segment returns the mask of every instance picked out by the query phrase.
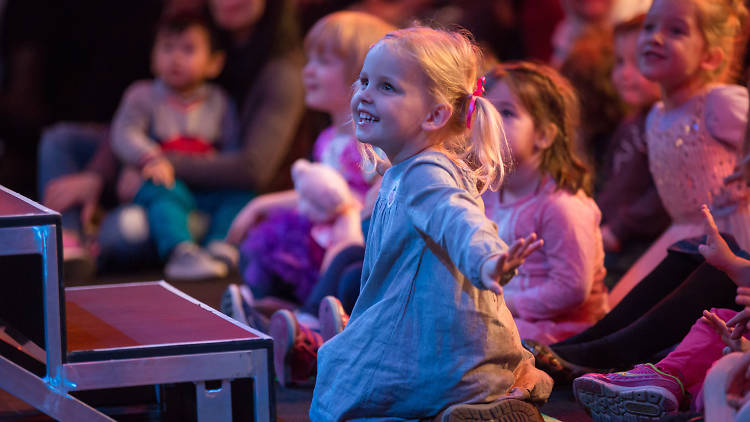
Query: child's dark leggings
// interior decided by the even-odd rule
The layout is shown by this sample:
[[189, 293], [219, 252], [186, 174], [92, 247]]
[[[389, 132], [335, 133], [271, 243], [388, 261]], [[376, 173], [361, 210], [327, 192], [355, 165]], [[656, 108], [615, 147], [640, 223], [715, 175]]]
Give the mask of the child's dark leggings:
[[345, 311], [350, 314], [359, 294], [363, 260], [364, 260], [364, 246], [351, 246], [344, 249], [335, 256], [327, 269], [320, 277], [302, 308], [306, 312], [317, 315], [320, 302], [324, 297], [329, 295], [337, 297], [341, 302]]
[[[598, 368], [626, 368], [634, 364], [643, 362], [658, 353], [678, 343], [686, 335], [690, 328], [702, 315], [702, 311], [713, 307], [740, 310], [735, 300], [737, 286], [727, 275], [710, 265], [695, 251], [678, 251], [674, 247], [669, 250], [666, 258], [647, 276], [632, 289], [615, 308], [596, 324], [579, 334], [551, 346], [553, 350], [565, 359], [577, 364]], [[726, 240], [737, 254], [740, 250], [731, 239]]]

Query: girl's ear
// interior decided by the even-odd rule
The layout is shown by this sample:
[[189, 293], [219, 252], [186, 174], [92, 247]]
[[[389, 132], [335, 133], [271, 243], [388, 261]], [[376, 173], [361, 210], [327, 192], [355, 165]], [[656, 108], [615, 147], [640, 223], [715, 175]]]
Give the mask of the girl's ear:
[[547, 122], [541, 129], [537, 131], [537, 135], [536, 137], [534, 146], [539, 150], [543, 150], [549, 148], [557, 137], [559, 131], [558, 126], [551, 122]]
[[452, 107], [446, 104], [437, 104], [429, 112], [422, 123], [422, 129], [426, 131], [434, 131], [442, 128], [448, 123], [452, 114]]
[[707, 71], [711, 71], [715, 70], [721, 65], [725, 58], [725, 54], [723, 50], [719, 47], [710, 47], [706, 53], [701, 63], [701, 68]]

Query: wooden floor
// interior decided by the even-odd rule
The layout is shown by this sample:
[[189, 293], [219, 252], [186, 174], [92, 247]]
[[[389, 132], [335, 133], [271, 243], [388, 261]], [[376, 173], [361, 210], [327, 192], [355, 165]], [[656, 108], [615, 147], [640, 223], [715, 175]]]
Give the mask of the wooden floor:
[[[307, 414], [312, 397], [312, 388], [284, 388], [277, 385], [276, 395], [278, 420], [284, 422], [308, 421]], [[549, 401], [541, 410], [547, 415], [563, 421], [584, 422], [591, 420], [575, 402], [569, 387], [556, 387]], [[222, 293], [229, 284], [240, 279], [236, 274], [225, 279], [194, 282], [186, 282], [170, 281], [172, 285], [199, 300], [218, 309]], [[0, 421], [29, 422], [52, 420], [0, 389]], [[159, 412], [154, 405], [129, 405], [107, 405], [101, 409], [119, 421], [161, 421]], [[156, 281], [164, 278], [158, 269], [150, 271], [141, 271], [135, 274], [110, 274], [97, 276], [95, 280], [82, 281], [66, 280], [66, 286], [115, 283], [139, 281]]]

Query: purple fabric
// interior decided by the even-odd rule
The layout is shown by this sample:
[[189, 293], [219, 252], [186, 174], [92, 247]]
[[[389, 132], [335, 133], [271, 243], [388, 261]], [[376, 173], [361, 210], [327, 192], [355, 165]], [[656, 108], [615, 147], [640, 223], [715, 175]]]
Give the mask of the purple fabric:
[[324, 251], [313, 239], [310, 235], [312, 224], [308, 219], [293, 210], [276, 210], [265, 220], [250, 230], [246, 239], [241, 246], [241, 254], [250, 259], [243, 273], [244, 280], [251, 286], [256, 286], [265, 291], [274, 291], [272, 283], [285, 283], [292, 286], [295, 297], [302, 303], [308, 297], [318, 277]]
[[346, 135], [336, 135], [335, 128], [329, 127], [322, 132], [316, 140], [313, 149], [313, 157], [315, 161], [325, 164], [339, 171], [346, 181], [353, 193], [357, 194], [359, 200], [363, 199], [373, 182], [373, 177], [368, 176], [363, 170], [362, 163], [362, 156], [358, 146], [358, 142], [355, 137]]

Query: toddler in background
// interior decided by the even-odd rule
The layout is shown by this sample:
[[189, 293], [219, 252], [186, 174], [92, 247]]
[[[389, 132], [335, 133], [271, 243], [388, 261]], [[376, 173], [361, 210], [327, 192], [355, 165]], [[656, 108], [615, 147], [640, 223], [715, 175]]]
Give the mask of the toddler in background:
[[574, 151], [579, 128], [579, 114], [577, 98], [571, 84], [550, 67], [520, 62], [500, 65], [488, 74], [488, 99], [500, 113], [516, 167], [505, 179], [499, 193], [486, 191], [483, 196], [487, 216], [498, 224], [500, 237], [507, 240], [514, 239], [524, 233], [535, 232], [544, 239], [544, 246], [529, 256], [517, 275], [504, 288], [505, 302], [513, 315], [521, 337], [549, 344], [562, 340], [585, 329], [601, 318], [607, 311], [607, 293], [602, 281], [606, 272], [603, 265], [604, 254], [599, 227], [601, 215], [591, 196], [591, 174]]
[[541, 421], [541, 416], [531, 403], [517, 399], [546, 400], [552, 381], [535, 368], [529, 353], [523, 349], [513, 319], [503, 300], [502, 288], [525, 258], [542, 244], [532, 235], [518, 240], [510, 248], [497, 236], [497, 226], [485, 217], [480, 192], [501, 184], [506, 160], [501, 118], [490, 102], [481, 97], [481, 80], [477, 84], [478, 50], [462, 33], [415, 27], [390, 33], [368, 51], [351, 103], [351, 110], [356, 122], [356, 136], [362, 143], [381, 148], [393, 165], [385, 172], [367, 236], [360, 294], [345, 329], [320, 347], [318, 354], [318, 370], [310, 417], [313, 421], [368, 420], [480, 420]]
[[719, 230], [733, 235], [740, 247], [747, 250], [750, 246], [750, 206], [747, 186], [737, 183], [725, 186], [724, 178], [730, 175], [738, 163], [747, 116], [748, 92], [745, 87], [724, 84], [730, 80], [744, 41], [743, 23], [748, 12], [740, 0], [655, 0], [647, 15], [638, 40], [639, 67], [644, 76], [658, 84], [662, 92], [661, 101], [654, 106], [648, 116], [646, 126], [649, 166], [662, 203], [672, 219], [671, 225], [620, 280], [610, 294], [610, 307], [614, 305], [664, 258], [668, 247], [679, 240], [702, 234], [700, 204], [709, 204], [714, 213]]
[[[114, 118], [112, 128], [112, 146], [117, 156], [127, 165], [137, 168], [145, 181], [138, 190], [133, 201], [146, 209], [150, 229], [161, 258], [166, 261], [165, 273], [168, 278], [197, 279], [226, 276], [230, 265], [236, 265], [237, 249], [222, 241], [232, 219], [249, 194], [241, 192], [201, 192], [193, 190], [179, 180], [175, 180], [173, 167], [164, 155], [168, 152], [204, 156], [237, 148], [238, 137], [236, 116], [226, 94], [218, 87], [205, 81], [218, 75], [223, 66], [224, 54], [217, 49], [217, 43], [208, 23], [202, 16], [190, 14], [167, 15], [159, 25], [152, 53], [152, 67], [157, 79], [150, 81], [138, 81], [128, 88]], [[196, 244], [188, 228], [188, 214], [199, 207], [213, 217], [205, 239], [208, 248], [202, 249]]]
[[[330, 262], [331, 256], [345, 245], [332, 245], [311, 237], [312, 222], [299, 211], [300, 193], [296, 189], [261, 196], [249, 202], [234, 220], [227, 236], [229, 242], [241, 245], [242, 260], [248, 262], [243, 269], [244, 286], [231, 285], [225, 294], [222, 309], [234, 318], [265, 330], [267, 322], [263, 317], [254, 318], [254, 307], [264, 308], [269, 301], [257, 303], [256, 299], [276, 297], [284, 301], [274, 301], [265, 313], [270, 314], [277, 307], [295, 307], [305, 303], [319, 277], [324, 262]], [[312, 27], [304, 40], [308, 61], [303, 71], [307, 107], [328, 113], [333, 124], [318, 136], [314, 146], [313, 159], [335, 170], [344, 178], [356, 205], [361, 208], [368, 190], [379, 181], [379, 176], [374, 169], [363, 168], [358, 142], [354, 136], [349, 99], [351, 95], [351, 84], [356, 78], [369, 46], [395, 28], [376, 17], [364, 13], [343, 11], [327, 15]]]
[[611, 75], [611, 79], [621, 99], [628, 106], [628, 113], [618, 127], [610, 140], [605, 156], [605, 163], [598, 176], [604, 183], [596, 198], [598, 204], [602, 211], [602, 238], [605, 251], [605, 264], [608, 273], [606, 280], [617, 281], [655, 238], [668, 226], [670, 220], [661, 202], [648, 166], [645, 126], [647, 112], [660, 95], [659, 86], [645, 78], [638, 69], [636, 49], [637, 40], [645, 15], [639, 15], [614, 27], [614, 42], [615, 62]]

